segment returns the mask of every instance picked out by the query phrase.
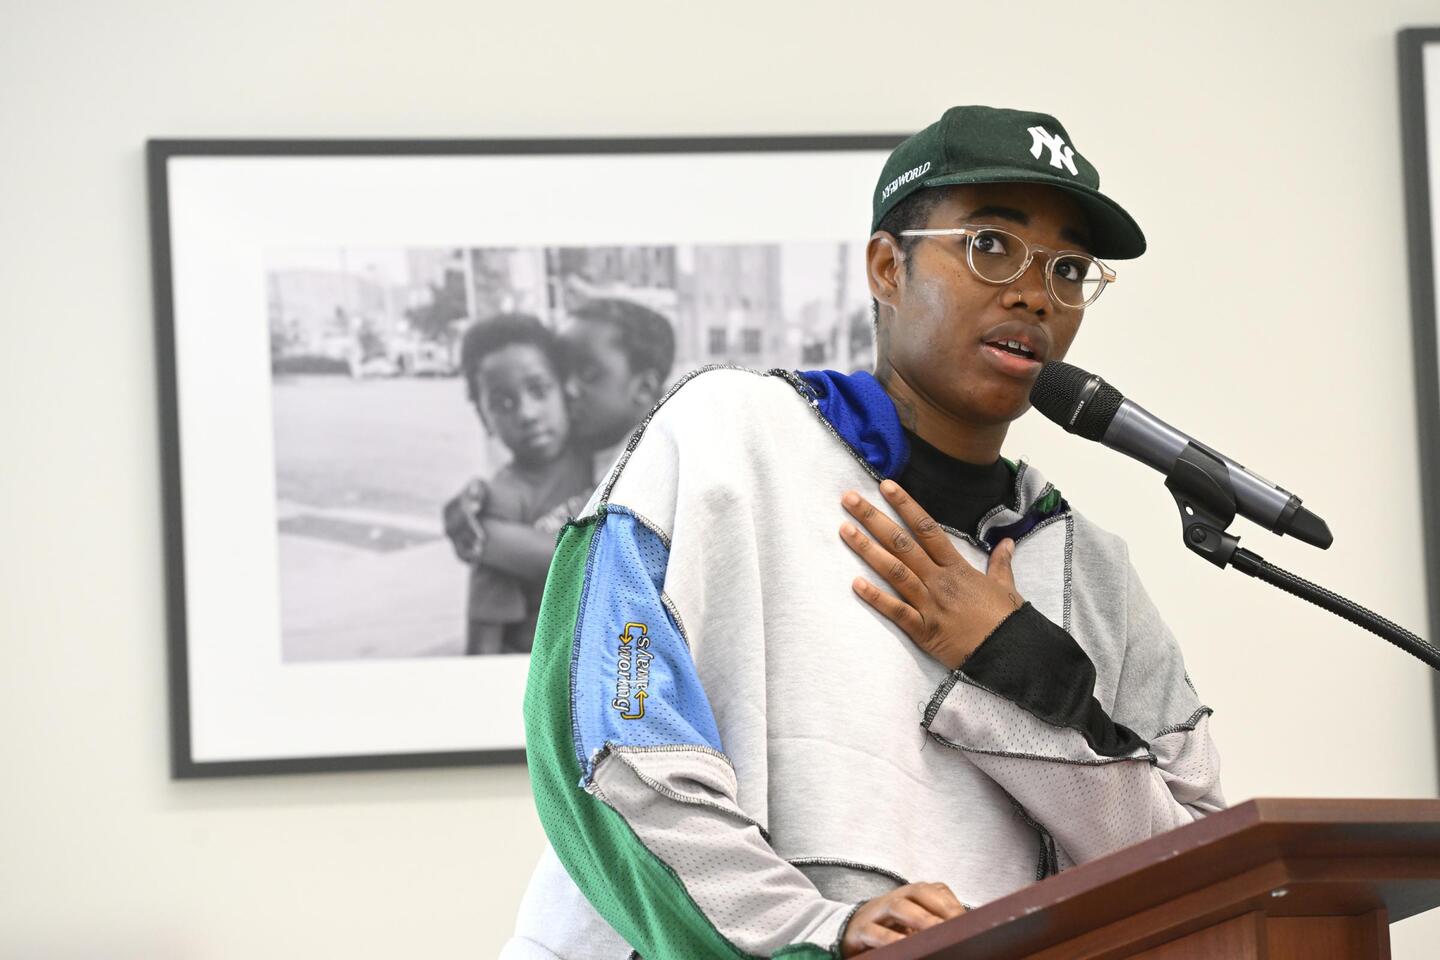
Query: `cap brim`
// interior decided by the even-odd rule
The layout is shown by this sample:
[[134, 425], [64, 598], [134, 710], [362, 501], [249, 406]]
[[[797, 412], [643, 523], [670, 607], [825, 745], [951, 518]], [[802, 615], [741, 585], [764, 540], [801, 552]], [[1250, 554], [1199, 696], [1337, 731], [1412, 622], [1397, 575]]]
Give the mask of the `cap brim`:
[[1103, 194], [1086, 186], [1062, 179], [1012, 168], [998, 168], [989, 170], [974, 170], [926, 181], [921, 189], [952, 185], [1019, 182], [1044, 184], [1064, 191], [1075, 197], [1087, 219], [1090, 232], [1089, 252], [1096, 257], [1115, 260], [1137, 258], [1146, 251], [1146, 242], [1143, 232], [1131, 216], [1115, 202]]

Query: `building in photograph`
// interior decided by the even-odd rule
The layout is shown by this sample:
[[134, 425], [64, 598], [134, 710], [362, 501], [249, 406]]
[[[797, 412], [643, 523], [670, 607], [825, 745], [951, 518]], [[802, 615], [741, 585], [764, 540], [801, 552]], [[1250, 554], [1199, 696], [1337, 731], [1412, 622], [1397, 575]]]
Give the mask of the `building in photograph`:
[[780, 247], [774, 244], [700, 245], [684, 248], [677, 318], [677, 369], [715, 363], [735, 363], [748, 366], [759, 366], [765, 358], [783, 355], [785, 342], [781, 296]]

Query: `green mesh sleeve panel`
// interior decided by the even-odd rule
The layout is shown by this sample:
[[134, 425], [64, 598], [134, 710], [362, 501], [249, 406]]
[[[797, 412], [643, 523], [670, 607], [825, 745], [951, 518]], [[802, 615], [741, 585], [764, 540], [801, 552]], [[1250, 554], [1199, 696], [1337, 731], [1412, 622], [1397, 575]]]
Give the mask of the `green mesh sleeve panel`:
[[[578, 617], [585, 598], [593, 544], [604, 521], [601, 515], [570, 523], [562, 530], [548, 575], [534, 640], [524, 700], [527, 761], [539, 817], [548, 839], [573, 880], [602, 917], [647, 960], [706, 960], [710, 958], [754, 959], [722, 936], [694, 902], [675, 873], [639, 841], [625, 820], [610, 807], [582, 789], [571, 717], [571, 662]], [[835, 955], [812, 944], [797, 944], [778, 951], [776, 957], [827, 958]]]

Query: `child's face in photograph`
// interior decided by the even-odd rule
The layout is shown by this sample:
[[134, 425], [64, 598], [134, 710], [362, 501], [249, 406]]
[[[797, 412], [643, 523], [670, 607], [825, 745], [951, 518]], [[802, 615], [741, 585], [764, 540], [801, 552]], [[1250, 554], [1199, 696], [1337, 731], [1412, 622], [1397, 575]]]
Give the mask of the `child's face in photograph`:
[[479, 413], [487, 428], [497, 435], [518, 462], [529, 464], [549, 462], [559, 455], [568, 438], [569, 424], [562, 387], [550, 360], [538, 346], [515, 342], [482, 358], [476, 370]]
[[606, 447], [621, 440], [636, 427], [649, 405], [636, 399], [643, 386], [632, 372], [629, 358], [621, 346], [619, 332], [609, 323], [594, 321], [577, 321], [564, 334], [571, 366], [566, 386], [571, 398], [575, 432], [581, 441], [595, 447]]

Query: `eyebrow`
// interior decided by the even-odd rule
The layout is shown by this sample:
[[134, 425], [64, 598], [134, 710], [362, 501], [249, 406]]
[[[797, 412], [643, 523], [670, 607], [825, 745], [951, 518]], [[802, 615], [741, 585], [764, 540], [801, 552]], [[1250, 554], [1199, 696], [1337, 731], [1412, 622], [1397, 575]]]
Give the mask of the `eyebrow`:
[[[995, 205], [985, 205], [973, 211], [967, 215], [966, 220], [989, 216], [1001, 218], [1023, 226], [1029, 226], [1029, 217], [1025, 212], [1011, 207]], [[1086, 234], [1067, 226], [1060, 229], [1060, 236], [1067, 241], [1081, 245], [1088, 250], [1089, 246], [1089, 240]]]

